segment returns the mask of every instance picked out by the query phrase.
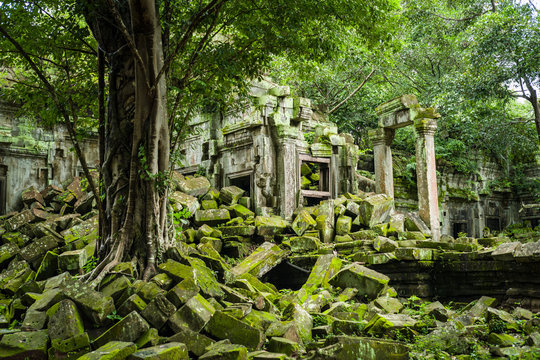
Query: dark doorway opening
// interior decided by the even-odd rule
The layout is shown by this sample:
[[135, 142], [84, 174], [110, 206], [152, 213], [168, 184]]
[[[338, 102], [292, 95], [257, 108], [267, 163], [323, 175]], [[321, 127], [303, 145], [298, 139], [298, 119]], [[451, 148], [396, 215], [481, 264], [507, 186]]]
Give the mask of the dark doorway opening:
[[464, 233], [467, 237], [468, 235], [467, 223], [465, 222], [454, 222], [453, 225], [453, 234], [452, 234], [454, 238], [457, 238], [463, 235]]
[[245, 191], [244, 196], [249, 197], [250, 197], [251, 193], [251, 175], [244, 175], [242, 176], [230, 177], [229, 180], [229, 185], [238, 187]]
[[486, 226], [492, 231], [500, 231], [501, 229], [500, 223], [500, 219], [498, 218], [487, 218], [486, 221]]

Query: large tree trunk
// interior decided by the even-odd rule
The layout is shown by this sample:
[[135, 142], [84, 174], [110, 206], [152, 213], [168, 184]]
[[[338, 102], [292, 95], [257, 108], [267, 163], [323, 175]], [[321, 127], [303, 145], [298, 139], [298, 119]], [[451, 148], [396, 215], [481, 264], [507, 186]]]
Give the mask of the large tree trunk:
[[165, 78], [157, 76], [163, 65], [163, 53], [161, 41], [161, 29], [155, 0], [134, 0], [113, 2], [109, 0], [95, 2], [87, 11], [87, 18], [101, 49], [105, 52], [109, 66], [109, 91], [103, 162], [101, 166], [105, 194], [103, 234], [98, 251], [101, 261], [89, 278], [97, 283], [113, 266], [122, 261], [135, 261], [141, 277], [149, 278], [153, 273], [158, 252], [164, 245], [164, 232], [162, 226], [166, 208], [165, 183], [164, 175], [167, 169], [169, 160], [169, 134], [167, 119]]

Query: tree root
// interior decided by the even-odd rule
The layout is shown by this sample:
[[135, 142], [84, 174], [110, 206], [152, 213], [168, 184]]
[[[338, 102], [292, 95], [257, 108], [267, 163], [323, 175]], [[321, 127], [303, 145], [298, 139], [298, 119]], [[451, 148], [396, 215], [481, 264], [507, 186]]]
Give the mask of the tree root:
[[115, 266], [120, 262], [122, 258], [125, 245], [125, 237], [120, 236], [120, 240], [115, 248], [111, 249], [109, 253], [96, 267], [93, 271], [80, 278], [81, 280], [89, 284], [95, 289], [100, 284], [103, 279], [110, 271]]

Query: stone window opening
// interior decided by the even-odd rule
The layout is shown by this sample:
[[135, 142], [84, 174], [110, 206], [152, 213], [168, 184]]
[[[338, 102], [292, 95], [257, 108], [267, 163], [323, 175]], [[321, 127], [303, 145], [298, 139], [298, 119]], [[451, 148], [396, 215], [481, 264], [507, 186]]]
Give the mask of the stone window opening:
[[299, 175], [300, 189], [303, 200], [303, 205], [307, 206], [311, 206], [319, 204], [323, 200], [331, 198], [331, 187], [330, 164], [330, 158], [317, 158], [307, 155], [300, 155], [300, 166]]
[[38, 172], [38, 180], [41, 180], [47, 182], [48, 178], [48, 169], [46, 168], [40, 168]]
[[209, 160], [209, 142], [204, 142], [202, 145], [202, 161]]

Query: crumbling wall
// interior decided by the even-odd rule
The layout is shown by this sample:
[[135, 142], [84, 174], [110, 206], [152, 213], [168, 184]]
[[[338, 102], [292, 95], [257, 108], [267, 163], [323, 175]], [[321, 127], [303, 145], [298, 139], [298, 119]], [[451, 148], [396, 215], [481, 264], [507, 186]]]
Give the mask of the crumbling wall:
[[[215, 187], [234, 185], [249, 193], [256, 214], [269, 214], [274, 212], [286, 218], [290, 218], [294, 210], [300, 205], [304, 205], [308, 198], [316, 202], [335, 197], [341, 193], [357, 191], [356, 166], [358, 159], [358, 149], [351, 136], [337, 133], [337, 127], [322, 114], [313, 111], [310, 99], [295, 97], [291, 97], [289, 86], [279, 86], [266, 79], [253, 81], [251, 89], [251, 104], [246, 106], [242, 111], [223, 114], [199, 114], [190, 121], [190, 135], [181, 150], [184, 155], [184, 165], [179, 171], [185, 175], [204, 173]], [[326, 188], [310, 189], [302, 189], [301, 178], [302, 161], [309, 161], [314, 162], [320, 161], [328, 166], [325, 180], [316, 184], [326, 184]], [[312, 132], [313, 143], [308, 143], [304, 134]]]
[[[21, 207], [20, 195], [22, 190], [32, 186], [42, 188], [50, 184], [59, 185], [66, 181], [82, 174], [82, 169], [75, 154], [72, 150], [73, 145], [66, 131], [62, 125], [58, 125], [50, 129], [46, 129], [35, 125], [32, 120], [18, 117], [16, 113], [17, 108], [6, 104], [0, 104], [0, 213], [11, 212]], [[89, 137], [79, 143], [90, 167], [96, 169], [99, 165], [98, 145], [96, 137]]]

